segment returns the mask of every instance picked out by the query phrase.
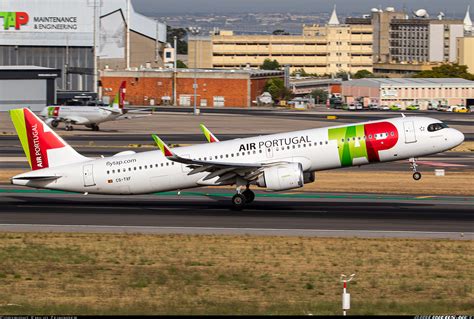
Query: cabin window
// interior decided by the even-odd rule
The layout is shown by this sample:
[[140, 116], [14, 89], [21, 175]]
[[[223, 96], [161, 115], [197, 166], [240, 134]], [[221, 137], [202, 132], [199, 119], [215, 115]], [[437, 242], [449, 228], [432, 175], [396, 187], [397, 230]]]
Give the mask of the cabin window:
[[328, 141], [325, 141], [326, 146], [328, 143]]
[[233, 153], [230, 154], [232, 158], [233, 156], [234, 158], [234, 154]]
[[320, 141], [320, 145], [323, 145], [323, 143], [324, 142]]
[[260, 153], [262, 153], [262, 150], [259, 150]]
[[226, 155], [225, 155], [227, 159], [229, 156], [227, 153]]
[[129, 167], [128, 170], [131, 171], [131, 167]]
[[118, 169], [117, 172], [120, 173], [120, 169]]
[[369, 139], [372, 139], [372, 135], [369, 135]]
[[342, 138], [341, 141], [344, 142], [344, 138]]
[[393, 131], [390, 133], [392, 137], [393, 135], [394, 137], [394, 132]]
[[298, 148], [301, 148], [301, 146], [302, 145], [298, 144]]
[[109, 171], [107, 171], [107, 174], [109, 174]]
[[223, 157], [223, 155], [220, 155], [221, 160]]
[[146, 166], [145, 164], [144, 169], [147, 169], [147, 165]]

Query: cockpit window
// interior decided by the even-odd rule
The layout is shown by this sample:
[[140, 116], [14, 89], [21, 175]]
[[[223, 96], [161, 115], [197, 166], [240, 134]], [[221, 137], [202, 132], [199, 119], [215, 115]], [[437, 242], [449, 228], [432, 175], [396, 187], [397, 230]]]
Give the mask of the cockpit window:
[[427, 129], [431, 132], [437, 131], [445, 128], [449, 128], [447, 127], [449, 126], [444, 123], [435, 123], [428, 125]]

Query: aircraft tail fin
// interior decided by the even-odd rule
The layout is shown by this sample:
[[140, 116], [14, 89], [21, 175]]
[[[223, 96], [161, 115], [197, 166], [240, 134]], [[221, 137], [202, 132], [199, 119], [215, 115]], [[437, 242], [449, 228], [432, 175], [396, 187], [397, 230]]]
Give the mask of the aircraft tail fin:
[[19, 138], [28, 161], [32, 170], [36, 170], [51, 167], [86, 161], [90, 159], [79, 154], [59, 136], [45, 123], [31, 111], [27, 108], [10, 110], [10, 116]]
[[115, 97], [113, 102], [112, 107], [116, 109], [122, 109], [123, 111], [125, 98], [126, 92], [126, 81], [122, 81], [121, 86], [120, 84], [119, 90]]

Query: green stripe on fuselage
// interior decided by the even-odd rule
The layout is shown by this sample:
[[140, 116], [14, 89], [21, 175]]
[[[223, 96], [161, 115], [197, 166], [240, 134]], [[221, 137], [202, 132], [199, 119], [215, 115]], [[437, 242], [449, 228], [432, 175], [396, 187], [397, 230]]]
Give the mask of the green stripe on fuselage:
[[341, 162], [341, 166], [353, 166], [353, 158], [359, 158], [363, 157], [367, 159], [367, 150], [365, 140], [363, 139], [364, 133], [364, 125], [357, 125], [355, 126], [350, 126], [331, 129], [328, 129], [328, 139], [337, 141], [339, 157]]

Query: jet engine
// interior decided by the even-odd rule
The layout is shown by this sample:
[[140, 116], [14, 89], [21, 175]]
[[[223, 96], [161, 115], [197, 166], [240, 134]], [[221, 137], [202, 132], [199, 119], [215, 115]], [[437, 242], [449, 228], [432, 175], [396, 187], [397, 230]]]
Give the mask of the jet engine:
[[287, 163], [289, 164], [284, 164], [272, 166], [264, 169], [263, 173], [258, 178], [256, 184], [261, 187], [265, 187], [269, 190], [276, 191], [280, 191], [292, 189], [302, 187], [304, 184], [304, 178], [302, 166], [300, 163]]

